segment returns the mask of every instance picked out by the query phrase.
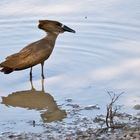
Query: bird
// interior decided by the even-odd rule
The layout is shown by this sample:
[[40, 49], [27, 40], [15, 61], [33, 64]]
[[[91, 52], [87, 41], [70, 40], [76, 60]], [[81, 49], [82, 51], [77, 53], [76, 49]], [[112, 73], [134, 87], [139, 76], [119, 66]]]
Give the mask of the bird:
[[5, 61], [1, 62], [0, 65], [0, 71], [4, 73], [4, 74], [8, 74], [14, 71], [17, 71], [26, 69], [30, 68], [30, 81], [32, 78], [32, 70], [33, 66], [40, 64], [41, 64], [41, 75], [43, 80], [45, 78], [44, 73], [44, 62], [48, 59], [52, 52], [54, 48], [56, 40], [59, 34], [66, 32], [76, 33], [75, 30], [74, 30], [63, 24], [57, 21], [53, 20], [48, 20], [44, 19], [46, 20], [39, 20], [38, 27], [40, 29], [41, 29], [46, 32], [46, 36], [39, 40], [29, 44], [29, 45], [26, 46], [18, 52], [7, 57], [6, 57]]

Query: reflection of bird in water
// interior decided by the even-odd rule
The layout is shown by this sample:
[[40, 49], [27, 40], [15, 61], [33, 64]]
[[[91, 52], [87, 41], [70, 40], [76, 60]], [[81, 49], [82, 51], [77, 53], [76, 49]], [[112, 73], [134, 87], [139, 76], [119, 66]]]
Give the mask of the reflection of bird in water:
[[8, 74], [14, 71], [21, 70], [29, 68], [31, 68], [30, 73], [30, 80], [32, 77], [32, 67], [38, 64], [41, 64], [42, 68], [42, 78], [44, 79], [43, 67], [44, 65], [45, 60], [47, 60], [52, 52], [55, 44], [56, 39], [59, 34], [64, 32], [66, 31], [70, 32], [75, 33], [75, 31], [66, 26], [61, 23], [56, 21], [46, 20], [40, 20], [39, 23], [38, 27], [43, 30], [47, 33], [47, 36], [42, 39], [37, 41], [30, 44], [24, 48], [19, 52], [10, 56], [8, 56], [4, 62], [0, 63], [0, 67], [2, 68], [0, 71], [6, 73], [4, 74]]
[[49, 93], [45, 93], [44, 90], [44, 81], [42, 78], [42, 90], [40, 91], [38, 91], [34, 89], [29, 90], [21, 91], [14, 92], [6, 97], [2, 97], [2, 104], [4, 104], [8, 106], [19, 107], [23, 108], [39, 110], [41, 111], [41, 115], [42, 119], [46, 122], [50, 122], [58, 120], [61, 120], [66, 117], [66, 113], [65, 110], [63, 110], [59, 109], [54, 99]]

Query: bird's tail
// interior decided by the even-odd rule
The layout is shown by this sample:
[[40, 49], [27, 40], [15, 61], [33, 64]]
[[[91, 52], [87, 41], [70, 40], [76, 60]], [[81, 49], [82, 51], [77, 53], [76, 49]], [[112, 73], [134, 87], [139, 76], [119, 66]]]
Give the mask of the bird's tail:
[[0, 65], [0, 72], [3, 72], [5, 74], [9, 74], [9, 73], [13, 72], [13, 69], [8, 67], [4, 67]]

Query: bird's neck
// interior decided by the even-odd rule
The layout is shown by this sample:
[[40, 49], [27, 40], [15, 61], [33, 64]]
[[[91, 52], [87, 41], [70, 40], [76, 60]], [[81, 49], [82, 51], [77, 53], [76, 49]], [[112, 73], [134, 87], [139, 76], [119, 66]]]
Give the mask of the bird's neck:
[[48, 43], [52, 45], [54, 45], [57, 37], [59, 35], [55, 33], [49, 33], [51, 32], [47, 33], [46, 37], [43, 39], [47, 40]]

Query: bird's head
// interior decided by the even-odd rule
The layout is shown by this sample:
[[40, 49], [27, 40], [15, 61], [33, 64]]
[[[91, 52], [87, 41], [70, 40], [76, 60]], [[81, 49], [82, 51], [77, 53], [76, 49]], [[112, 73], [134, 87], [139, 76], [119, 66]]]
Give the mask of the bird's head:
[[57, 21], [47, 20], [39, 20], [38, 28], [44, 30], [44, 31], [57, 34], [65, 32], [65, 31], [75, 33], [75, 31], [74, 30], [70, 28], [65, 25], [64, 25], [61, 23]]

